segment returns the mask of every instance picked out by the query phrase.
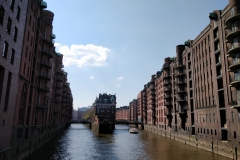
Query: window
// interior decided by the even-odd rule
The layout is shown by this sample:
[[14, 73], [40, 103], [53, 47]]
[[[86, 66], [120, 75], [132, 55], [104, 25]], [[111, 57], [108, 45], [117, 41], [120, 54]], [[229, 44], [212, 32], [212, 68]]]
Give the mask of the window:
[[29, 36], [30, 32], [28, 30], [27, 41], [29, 41]]
[[8, 43], [5, 41], [3, 48], [3, 57], [6, 58], [7, 58], [8, 47]]
[[17, 39], [18, 29], [16, 26], [14, 29], [13, 36], [13, 40], [16, 42]]
[[240, 113], [238, 113], [238, 121], [240, 124]]
[[232, 123], [235, 123], [235, 114], [233, 110], [232, 113]]
[[231, 10], [231, 16], [235, 14], [235, 11], [234, 6]]
[[9, 71], [8, 78], [7, 87], [5, 99], [4, 107], [4, 111], [6, 112], [8, 108], [9, 97], [11, 84], [12, 73], [10, 72]]
[[9, 34], [10, 34], [11, 30], [12, 21], [10, 17], [9, 16], [8, 20], [6, 32]]
[[14, 10], [15, 0], [11, 0], [10, 5], [10, 9], [13, 11]]
[[3, 86], [4, 78], [5, 68], [0, 65], [0, 101], [1, 103], [1, 98]]
[[5, 10], [1, 5], [0, 10], [0, 25], [3, 25], [4, 16]]
[[32, 18], [30, 15], [29, 26], [31, 26]]
[[25, 57], [27, 58], [28, 51], [28, 47], [26, 47]]
[[232, 29], [231, 30], [232, 32], [236, 31], [237, 27], [236, 29], [236, 22], [233, 22], [232, 25]]
[[23, 74], [25, 74], [26, 64], [25, 62], [24, 65]]
[[213, 113], [213, 121], [215, 124], [215, 113]]
[[15, 51], [16, 50], [12, 49], [12, 53], [10, 61], [11, 64], [15, 63], [14, 62]]
[[19, 22], [20, 14], [21, 10], [19, 6], [18, 5], [17, 16], [16, 14], [16, 18]]

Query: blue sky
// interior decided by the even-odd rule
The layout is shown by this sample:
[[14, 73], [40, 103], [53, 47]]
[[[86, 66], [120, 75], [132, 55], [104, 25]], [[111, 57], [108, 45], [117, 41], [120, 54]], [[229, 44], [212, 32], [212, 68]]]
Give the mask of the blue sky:
[[194, 39], [210, 22], [208, 14], [214, 10], [222, 10], [228, 4], [228, 0], [135, 0], [73, 0], [69, 1], [65, 0], [46, 0], [48, 7], [55, 15], [53, 25], [53, 31], [56, 35], [55, 43], [56, 49], [64, 55], [64, 69], [68, 74], [68, 80], [70, 83], [74, 100], [74, 109], [91, 105], [99, 93], [117, 94], [117, 107], [128, 105], [131, 100], [137, 97], [138, 93], [143, 89], [143, 85], [150, 81], [151, 76], [161, 69], [165, 57], [172, 57], [176, 55], [176, 45], [183, 44], [186, 39]]

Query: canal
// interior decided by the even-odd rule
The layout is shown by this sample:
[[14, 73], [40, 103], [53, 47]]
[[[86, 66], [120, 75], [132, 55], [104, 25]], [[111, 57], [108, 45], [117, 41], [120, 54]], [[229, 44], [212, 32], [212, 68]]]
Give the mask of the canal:
[[116, 125], [116, 128], [113, 134], [107, 135], [96, 134], [88, 128], [88, 125], [78, 124], [72, 124], [62, 135], [56, 138], [44, 146], [40, 149], [36, 151], [24, 160], [177, 160], [228, 160], [230, 159], [217, 155], [215, 155], [209, 152], [187, 145], [183, 143], [166, 138], [147, 131], [140, 131], [139, 134], [129, 134], [128, 131], [129, 126], [125, 125]]

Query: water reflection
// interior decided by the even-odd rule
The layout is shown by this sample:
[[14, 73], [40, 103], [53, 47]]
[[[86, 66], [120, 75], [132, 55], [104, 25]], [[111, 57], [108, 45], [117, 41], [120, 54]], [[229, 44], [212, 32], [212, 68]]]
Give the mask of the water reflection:
[[39, 150], [34, 153], [28, 158], [25, 160], [94, 160], [92, 159], [101, 160], [173, 160], [177, 159], [190, 160], [194, 159], [197, 160], [227, 160], [227, 158], [220, 156], [215, 155], [213, 157], [212, 153], [202, 150], [196, 148], [177, 141], [172, 140], [146, 131], [140, 131], [139, 134], [128, 134], [128, 126], [124, 125], [117, 125], [114, 134], [106, 135], [108, 134], [95, 134], [92, 130], [88, 129], [88, 125], [76, 124], [72, 124], [69, 129], [64, 132], [62, 136], [52, 141]]

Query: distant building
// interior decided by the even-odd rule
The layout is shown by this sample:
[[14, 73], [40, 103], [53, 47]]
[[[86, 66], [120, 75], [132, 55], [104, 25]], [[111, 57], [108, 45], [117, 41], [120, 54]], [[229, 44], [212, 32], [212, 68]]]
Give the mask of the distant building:
[[72, 116], [73, 114], [72, 119], [74, 121], [80, 120], [78, 118], [78, 110], [75, 110], [74, 108], [73, 112]]
[[129, 116], [130, 116], [129, 119], [131, 122], [137, 122], [138, 115], [137, 110], [137, 101], [138, 100], [134, 99], [129, 103], [129, 113], [130, 111]]
[[81, 107], [83, 108], [78, 108], [77, 112], [78, 116], [79, 121], [80, 120], [84, 119], [83, 114], [84, 116], [85, 110], [86, 112], [89, 108], [90, 110], [90, 107]]
[[115, 121], [116, 103], [116, 95], [114, 95], [103, 93], [105, 94], [99, 94], [99, 98], [98, 96], [92, 106], [93, 111], [94, 109], [94, 114], [92, 118], [92, 127], [96, 132], [101, 133], [112, 133], [115, 128]]
[[123, 106], [119, 108], [116, 108], [116, 120], [121, 121], [129, 121], [130, 120], [130, 116], [129, 112], [130, 114], [129, 106]]

